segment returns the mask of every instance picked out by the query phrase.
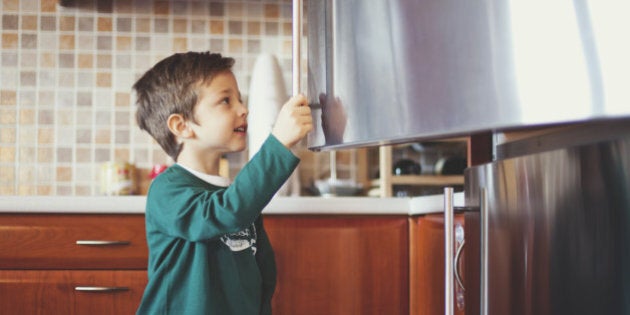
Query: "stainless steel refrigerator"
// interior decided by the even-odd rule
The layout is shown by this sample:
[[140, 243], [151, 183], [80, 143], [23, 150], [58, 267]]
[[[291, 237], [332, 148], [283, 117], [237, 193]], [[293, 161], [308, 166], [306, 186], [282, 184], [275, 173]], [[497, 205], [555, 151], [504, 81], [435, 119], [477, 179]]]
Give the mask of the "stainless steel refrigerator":
[[[315, 131], [309, 135], [309, 148], [316, 151], [423, 141], [461, 136], [574, 126], [578, 129], [498, 147], [492, 163], [468, 169], [465, 180], [468, 209], [482, 205], [483, 223], [482, 314], [630, 314], [630, 131], [629, 55], [630, 2], [585, 0], [546, 1], [508, 0], [465, 1], [443, 0], [324, 0], [307, 2], [308, 82], [307, 95], [314, 119]], [[452, 313], [449, 297], [453, 266], [448, 219], [445, 215], [445, 260], [446, 314]], [[453, 209], [452, 203], [446, 197], [444, 209]]]
[[[630, 134], [625, 131], [600, 137], [586, 135], [581, 144], [569, 145], [573, 140], [571, 136], [555, 141], [558, 148], [540, 148], [540, 139], [536, 139], [524, 145], [525, 149], [513, 150], [518, 156], [500, 159], [491, 163], [466, 169], [466, 205], [481, 207], [481, 314], [530, 314], [534, 315], [557, 314], [630, 314]], [[526, 151], [543, 151], [532, 154]]]

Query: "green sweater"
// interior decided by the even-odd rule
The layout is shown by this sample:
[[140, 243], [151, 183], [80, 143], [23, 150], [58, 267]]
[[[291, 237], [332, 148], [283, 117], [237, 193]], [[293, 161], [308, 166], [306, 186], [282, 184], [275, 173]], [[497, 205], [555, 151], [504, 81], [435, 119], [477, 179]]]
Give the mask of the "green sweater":
[[205, 182], [176, 164], [170, 167], [152, 182], [147, 198], [146, 213], [146, 232], [149, 251], [148, 274], [149, 279], [137, 314], [235, 314], [239, 315], [256, 314], [271, 314], [271, 301], [276, 281], [276, 269], [273, 251], [263, 226], [261, 212], [297, 166], [299, 160], [274, 137], [269, 136], [254, 157], [243, 168], [229, 187], [218, 187]]

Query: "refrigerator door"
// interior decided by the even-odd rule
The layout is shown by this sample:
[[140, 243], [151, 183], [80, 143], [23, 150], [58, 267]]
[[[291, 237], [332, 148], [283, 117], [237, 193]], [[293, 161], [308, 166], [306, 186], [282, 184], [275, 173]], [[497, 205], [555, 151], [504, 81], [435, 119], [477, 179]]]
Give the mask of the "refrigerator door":
[[487, 264], [486, 287], [480, 290], [488, 293], [481, 301], [487, 301], [487, 314], [555, 314], [630, 314], [630, 137], [624, 136], [617, 139], [561, 149], [499, 161], [468, 169], [466, 173], [466, 205], [479, 205], [480, 192], [484, 190], [488, 226], [487, 235], [487, 258], [481, 264]]
[[307, 6], [308, 98], [313, 110], [316, 130], [309, 136], [309, 147], [314, 150], [322, 150], [467, 135], [478, 132], [630, 116], [630, 95], [627, 91], [630, 68], [630, 46], [627, 39], [630, 26], [630, 1], [575, 0], [569, 1], [521, 1], [499, 0], [471, 1], [439, 0], [321, 0], [306, 2]]

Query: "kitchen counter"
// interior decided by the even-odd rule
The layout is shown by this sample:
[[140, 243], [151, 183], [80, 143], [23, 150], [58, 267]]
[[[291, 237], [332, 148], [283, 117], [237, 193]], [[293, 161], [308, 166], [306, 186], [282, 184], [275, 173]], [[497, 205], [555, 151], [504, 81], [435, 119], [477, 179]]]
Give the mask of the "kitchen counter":
[[[361, 197], [275, 197], [265, 209], [263, 214], [359, 214], [382, 215], [412, 215], [442, 212], [443, 202], [442, 195], [435, 195], [410, 198], [383, 198]], [[146, 196], [0, 196], [0, 212], [65, 213], [145, 213]], [[463, 205], [463, 193], [455, 193], [455, 206]]]

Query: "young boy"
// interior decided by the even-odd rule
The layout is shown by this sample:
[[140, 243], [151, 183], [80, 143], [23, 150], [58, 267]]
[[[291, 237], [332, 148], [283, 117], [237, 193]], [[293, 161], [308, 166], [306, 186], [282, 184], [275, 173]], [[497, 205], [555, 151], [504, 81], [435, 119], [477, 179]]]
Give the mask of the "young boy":
[[275, 287], [276, 269], [273, 252], [263, 225], [261, 212], [296, 167], [299, 161], [289, 150], [312, 129], [311, 113], [304, 95], [293, 96], [281, 109], [272, 131], [257, 153], [242, 169], [231, 184], [228, 179], [218, 176], [220, 157], [226, 153], [242, 151], [246, 146], [247, 119], [248, 111], [242, 102], [236, 80], [231, 70], [234, 60], [217, 54], [188, 52], [173, 55], [161, 61], [143, 75], [134, 85], [138, 106], [136, 118], [140, 128], [147, 131], [176, 162], [153, 181], [148, 192], [146, 210], [146, 231], [149, 250], [148, 275], [149, 279], [137, 314], [271, 314], [271, 298]]

